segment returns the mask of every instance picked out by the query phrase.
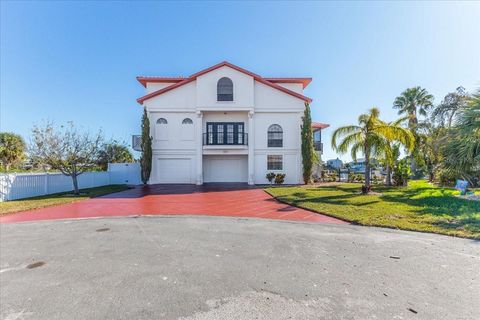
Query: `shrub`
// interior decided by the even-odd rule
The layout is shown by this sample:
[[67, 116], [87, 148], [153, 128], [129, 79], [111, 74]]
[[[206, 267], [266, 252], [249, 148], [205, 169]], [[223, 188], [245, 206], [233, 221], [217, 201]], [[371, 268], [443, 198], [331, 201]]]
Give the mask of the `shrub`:
[[275, 180], [275, 184], [283, 184], [284, 182], [284, 181], [286, 174], [284, 173], [278, 173], [277, 175], [276, 173]]
[[276, 175], [274, 172], [268, 172], [266, 175], [266, 179], [272, 184], [274, 179], [275, 179]]
[[353, 172], [349, 172], [348, 175], [348, 182], [354, 182], [355, 180], [355, 176]]
[[449, 170], [442, 169], [438, 171], [437, 178], [440, 185], [445, 186], [451, 186], [455, 185], [456, 180], [457, 176], [456, 175], [453, 171]]
[[354, 180], [354, 181], [359, 182], [363, 182], [364, 178], [363, 180], [363, 175], [361, 174], [356, 174]]
[[338, 180], [338, 175], [337, 171], [333, 171], [331, 174], [332, 183], [333, 182], [334, 182]]
[[368, 194], [371, 190], [371, 186], [362, 185], [361, 190], [362, 194]]

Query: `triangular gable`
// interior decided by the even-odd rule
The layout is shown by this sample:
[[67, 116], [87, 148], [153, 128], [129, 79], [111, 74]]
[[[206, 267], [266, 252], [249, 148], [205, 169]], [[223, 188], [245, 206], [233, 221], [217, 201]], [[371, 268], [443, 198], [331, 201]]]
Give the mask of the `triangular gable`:
[[[312, 99], [301, 94], [295, 92], [263, 78], [262, 77], [247, 70], [232, 64], [226, 61], [225, 61], [218, 64], [193, 74], [187, 78], [149, 78], [151, 79], [157, 79], [157, 82], [166, 82], [170, 81], [172, 82], [177, 82], [165, 88], [155, 91], [140, 98], [136, 100], [139, 104], [143, 104], [144, 101], [179, 87], [196, 80], [200, 76], [224, 66], [226, 66], [243, 73], [248, 75], [252, 77], [257, 81], [271, 87], [305, 101], [306, 102], [311, 103]], [[143, 84], [143, 82], [147, 83], [149, 79], [148, 77], [137, 77], [137, 80]]]

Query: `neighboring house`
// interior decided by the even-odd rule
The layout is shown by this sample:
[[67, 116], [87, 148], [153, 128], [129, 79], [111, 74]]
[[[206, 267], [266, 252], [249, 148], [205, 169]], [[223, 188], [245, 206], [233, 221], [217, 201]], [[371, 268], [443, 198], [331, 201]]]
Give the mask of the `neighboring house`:
[[339, 169], [343, 167], [343, 162], [338, 157], [337, 159], [333, 159], [327, 160], [326, 164], [330, 167], [335, 169]]
[[265, 78], [227, 62], [223, 62], [184, 78], [154, 77], [137, 77], [138, 81], [146, 88], [146, 95], [136, 100], [146, 108], [151, 124], [151, 134], [153, 138], [153, 157], [152, 170], [149, 183], [177, 183], [202, 184], [206, 182], [247, 182], [251, 184], [261, 184], [268, 183], [265, 177], [267, 172], [280, 172], [286, 174], [285, 183], [292, 184], [302, 183], [301, 134], [300, 130], [305, 103], [311, 103], [311, 99], [303, 95], [304, 88], [311, 82], [311, 78]]
[[314, 165], [312, 173], [314, 177], [314, 179], [319, 178], [321, 177], [321, 173], [323, 169], [323, 164], [322, 160], [323, 150], [322, 135], [321, 133], [322, 129], [328, 128], [331, 125], [317, 122], [312, 122], [312, 126], [314, 145], [315, 151], [317, 154], [318, 161], [319, 162]]
[[[361, 158], [356, 161], [349, 162], [349, 166], [350, 172], [352, 172], [355, 174], [364, 174], [365, 172], [365, 158]], [[371, 167], [371, 177], [375, 176], [380, 179], [384, 177], [383, 176], [382, 173], [383, 169], [379, 164], [378, 160], [374, 159], [371, 159], [370, 163]]]
[[349, 164], [350, 172], [357, 173], [364, 173], [365, 171], [365, 159], [361, 158], [360, 158], [355, 161], [353, 161], [349, 162]]

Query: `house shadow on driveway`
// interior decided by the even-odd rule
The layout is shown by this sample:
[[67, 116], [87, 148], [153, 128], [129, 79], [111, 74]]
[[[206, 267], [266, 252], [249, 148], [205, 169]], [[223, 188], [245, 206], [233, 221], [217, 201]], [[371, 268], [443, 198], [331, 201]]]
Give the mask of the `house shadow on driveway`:
[[164, 184], [142, 185], [138, 185], [128, 190], [103, 196], [100, 198], [139, 198], [147, 196], [160, 195], [178, 195], [183, 194], [204, 193], [213, 192], [236, 191], [256, 189], [260, 188], [259, 186], [249, 185], [246, 183], [206, 183], [202, 185], [182, 184]]

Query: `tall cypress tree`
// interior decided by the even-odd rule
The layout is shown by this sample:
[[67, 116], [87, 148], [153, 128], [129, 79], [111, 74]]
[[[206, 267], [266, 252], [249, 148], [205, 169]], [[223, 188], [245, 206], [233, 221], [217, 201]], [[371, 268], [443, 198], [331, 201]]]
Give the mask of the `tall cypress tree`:
[[147, 113], [146, 108], [144, 108], [144, 112], [142, 118], [142, 136], [141, 145], [142, 153], [140, 161], [141, 167], [141, 178], [143, 183], [146, 185], [150, 177], [152, 164], [152, 139], [150, 135], [150, 124]]
[[303, 179], [305, 184], [309, 183], [311, 179], [313, 165], [316, 160], [316, 156], [313, 141], [313, 135], [311, 125], [312, 125], [310, 109], [309, 104], [305, 103], [304, 117], [302, 117], [301, 136], [301, 149], [302, 153], [303, 175]]

